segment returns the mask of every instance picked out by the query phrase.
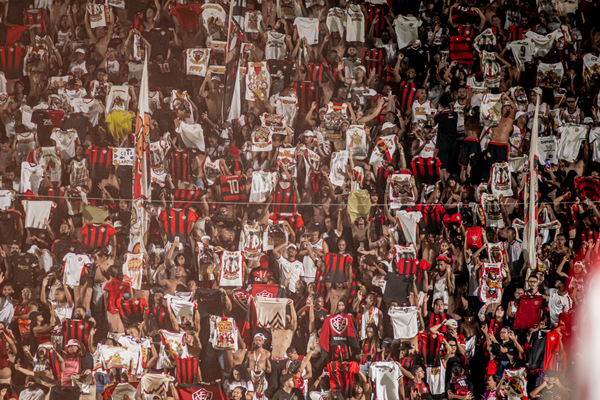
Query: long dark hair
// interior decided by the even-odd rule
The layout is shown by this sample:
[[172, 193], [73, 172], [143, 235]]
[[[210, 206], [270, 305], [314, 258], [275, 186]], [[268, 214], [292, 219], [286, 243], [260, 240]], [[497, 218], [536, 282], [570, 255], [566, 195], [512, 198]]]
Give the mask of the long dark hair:
[[237, 365], [232, 368], [232, 373], [229, 378], [233, 381], [234, 380], [233, 375], [233, 371], [237, 371], [240, 377], [240, 381], [242, 381], [246, 383], [251, 380], [250, 379], [250, 375], [247, 368], [244, 366], [240, 364]]

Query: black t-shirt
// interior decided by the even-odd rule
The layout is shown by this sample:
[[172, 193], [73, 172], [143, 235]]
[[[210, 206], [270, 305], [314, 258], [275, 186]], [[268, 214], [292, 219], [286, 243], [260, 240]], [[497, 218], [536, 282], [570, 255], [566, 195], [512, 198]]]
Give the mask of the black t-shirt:
[[179, 61], [171, 59], [162, 63], [154, 62], [150, 64], [151, 84], [151, 88], [161, 87], [159, 88], [171, 87], [176, 86], [180, 75], [179, 70]]
[[434, 123], [438, 125], [438, 129], [437, 144], [436, 148], [441, 149], [445, 146], [455, 146], [456, 144], [457, 130], [458, 114], [455, 112], [442, 111], [434, 117]]
[[23, 25], [24, 21], [24, 10], [34, 5], [34, 0], [12, 0], [4, 5], [8, 7], [6, 23], [16, 25]]
[[304, 394], [303, 394], [301, 389], [295, 388], [294, 387], [290, 393], [288, 393], [282, 389], [276, 392], [274, 398], [273, 396], [273, 400], [300, 400], [304, 399]]
[[55, 258], [57, 263], [62, 263], [64, 257], [67, 253], [71, 252], [76, 254], [80, 254], [82, 250], [82, 244], [79, 240], [62, 239], [58, 239], [52, 244], [51, 252]]
[[403, 275], [396, 273], [388, 273], [385, 278], [386, 282], [386, 289], [384, 295], [383, 300], [387, 305], [391, 302], [397, 302], [401, 305], [407, 301], [410, 292], [412, 288], [412, 281], [408, 275]]
[[60, 127], [64, 116], [64, 111], [60, 110], [35, 110], [32, 115], [32, 122], [37, 124], [38, 141], [41, 147], [53, 147], [54, 143], [50, 138], [53, 129]]
[[0, 212], [0, 244], [10, 244], [17, 238], [18, 234], [18, 222], [21, 218], [19, 214], [15, 212], [6, 212], [2, 211], [4, 212]]
[[75, 129], [81, 142], [81, 143], [85, 142], [87, 135], [87, 125], [89, 121], [88, 117], [84, 116], [83, 113], [70, 113], [62, 122], [62, 130], [71, 129]]
[[153, 56], [157, 55], [161, 55], [166, 59], [168, 52], [169, 43], [173, 38], [173, 33], [167, 28], [154, 28], [149, 30], [145, 30], [141, 35], [149, 42], [152, 47], [152, 52]]
[[13, 269], [13, 283], [16, 285], [21, 287], [31, 285], [34, 283], [34, 269], [38, 266], [39, 262], [38, 258], [34, 254], [28, 253], [21, 253], [23, 254], [18, 254], [11, 257], [11, 261]]
[[116, 171], [117, 175], [117, 178], [119, 178], [121, 183], [120, 186], [120, 193], [123, 199], [132, 199], [132, 186], [128, 183], [132, 181], [133, 174], [133, 170], [132, 166], [119, 166]]
[[290, 86], [291, 81], [291, 77], [295, 70], [294, 64], [287, 60], [268, 60], [267, 62], [270, 75], [272, 79], [272, 85], [275, 80], [281, 81], [283, 78], [283, 84], [282, 88]]
[[414, 68], [418, 75], [425, 74], [427, 69], [428, 61], [428, 56], [429, 52], [427, 47], [423, 46], [419, 46], [418, 48], [413, 48], [411, 45], [406, 51], [406, 55], [409, 59], [409, 68]]

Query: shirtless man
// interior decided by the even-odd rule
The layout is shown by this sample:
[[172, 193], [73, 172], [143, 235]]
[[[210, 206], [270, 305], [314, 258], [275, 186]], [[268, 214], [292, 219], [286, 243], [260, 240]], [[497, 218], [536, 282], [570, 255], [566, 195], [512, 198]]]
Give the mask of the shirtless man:
[[[218, 122], [224, 97], [223, 93], [219, 90], [222, 82], [218, 76], [211, 74], [211, 71], [208, 71], [204, 80], [199, 90], [199, 95], [205, 99], [207, 107], [207, 116], [210, 120], [211, 125]], [[204, 114], [202, 116], [204, 120]]]
[[267, 388], [265, 384], [267, 375], [271, 374], [272, 370], [271, 366], [270, 357], [271, 353], [267, 350], [263, 348], [266, 339], [265, 335], [261, 333], [257, 333], [254, 337], [251, 351], [247, 353], [247, 357], [244, 365], [247, 366], [251, 374], [251, 378], [255, 388], [255, 393], [262, 393]]
[[271, 364], [272, 370], [269, 379], [269, 387], [279, 387], [279, 376], [286, 367], [287, 357], [286, 351], [290, 346], [297, 327], [297, 315], [293, 304], [293, 300], [289, 299], [287, 304], [289, 305], [290, 314], [286, 316], [286, 325], [284, 329], [271, 329], [273, 350], [271, 356]]
[[476, 336], [479, 338], [483, 338], [483, 332], [481, 329], [481, 324], [477, 321], [475, 317], [475, 313], [473, 309], [470, 308], [464, 311], [462, 323], [460, 325], [459, 334], [463, 335], [467, 339]]
[[490, 164], [502, 162], [508, 162], [509, 148], [509, 139], [517, 111], [517, 106], [508, 94], [508, 92], [504, 92], [501, 97], [501, 101], [508, 101], [510, 105], [503, 106], [502, 111], [502, 116], [497, 127], [493, 128], [491, 138], [486, 150], [487, 154], [490, 159]]
[[94, 262], [94, 271], [93, 304], [94, 310], [99, 311], [102, 307], [102, 302], [104, 291], [104, 287], [110, 279], [110, 277], [107, 272], [108, 268], [114, 264], [114, 256], [105, 248], [92, 256]]

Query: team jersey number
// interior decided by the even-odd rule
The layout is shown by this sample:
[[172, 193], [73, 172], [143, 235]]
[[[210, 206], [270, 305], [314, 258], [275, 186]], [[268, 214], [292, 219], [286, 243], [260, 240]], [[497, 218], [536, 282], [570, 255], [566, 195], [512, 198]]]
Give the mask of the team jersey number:
[[235, 194], [239, 194], [240, 189], [239, 186], [239, 181], [237, 180], [231, 180], [227, 182], [229, 183], [230, 192]]

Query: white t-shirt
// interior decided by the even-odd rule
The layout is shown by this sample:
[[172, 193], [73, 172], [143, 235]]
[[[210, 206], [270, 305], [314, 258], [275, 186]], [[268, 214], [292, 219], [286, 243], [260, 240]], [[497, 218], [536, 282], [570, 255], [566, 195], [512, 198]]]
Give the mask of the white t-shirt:
[[269, 31], [267, 34], [267, 42], [265, 48], [265, 59], [268, 60], [274, 59], [279, 60], [284, 60], [286, 55], [287, 49], [285, 42], [286, 35], [282, 33], [275, 32]]
[[550, 317], [550, 327], [552, 328], [556, 326], [558, 322], [559, 316], [562, 313], [568, 313], [573, 306], [573, 302], [568, 293], [562, 296], [558, 294], [558, 289], [549, 289], [549, 300], [548, 304]]
[[50, 303], [54, 306], [56, 313], [57, 317], [62, 321], [64, 319], [69, 319], [72, 317], [72, 313], [74, 309], [74, 306], [69, 307], [67, 302], [61, 303], [59, 303], [55, 301], [50, 301]]
[[369, 369], [369, 376], [375, 383], [376, 396], [378, 400], [394, 400], [398, 398], [399, 384], [400, 379], [403, 375], [398, 365], [394, 362], [373, 362]]
[[72, 288], [80, 285], [80, 279], [83, 273], [83, 270], [86, 264], [92, 264], [92, 260], [85, 254], [80, 254], [68, 253], [64, 256], [63, 261], [64, 261], [63, 272], [66, 277], [66, 284]]
[[63, 161], [67, 162], [74, 158], [76, 154], [76, 141], [78, 137], [77, 131], [74, 129], [60, 130], [62, 129], [54, 129], [50, 137], [56, 144], [60, 148]]
[[320, 22], [318, 18], [296, 17], [294, 23], [299, 38], [306, 38], [309, 45], [313, 45], [318, 44], [319, 40]]
[[418, 28], [421, 26], [422, 22], [415, 17], [407, 17], [400, 15], [394, 20], [393, 24], [397, 37], [398, 49], [402, 49], [408, 46], [413, 44], [418, 38]]
[[283, 284], [287, 281], [287, 277], [291, 270], [292, 273], [291, 278], [289, 284], [289, 288], [293, 293], [297, 292], [295, 287], [296, 283], [300, 278], [305, 276], [305, 272], [303, 263], [297, 260], [291, 262], [285, 258], [281, 255], [277, 260], [280, 267], [281, 281]]
[[40, 389], [38, 388], [34, 388], [34, 390], [26, 389], [20, 392], [19, 396], [19, 400], [42, 400], [46, 397], [45, 396], [44, 392]]
[[364, 15], [360, 6], [354, 4], [350, 4], [347, 9], [346, 26], [346, 42], [365, 42], [365, 19]]
[[426, 375], [431, 395], [439, 395], [445, 393], [445, 387], [446, 367], [441, 359], [439, 366], [428, 366], [426, 370]]
[[43, 178], [43, 167], [38, 164], [31, 164], [28, 162], [22, 162], [21, 167], [21, 193], [25, 193], [27, 190], [31, 190], [34, 194], [38, 194], [39, 187]]
[[415, 337], [418, 332], [418, 315], [417, 317], [418, 307], [392, 307], [388, 313], [392, 321], [394, 333], [394, 339], [407, 339]]

